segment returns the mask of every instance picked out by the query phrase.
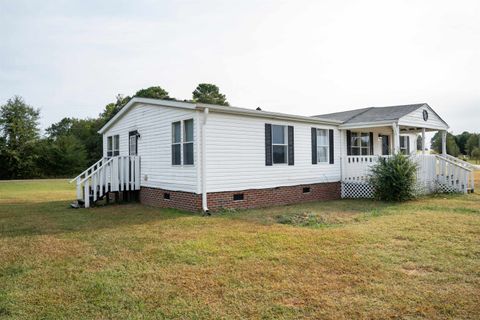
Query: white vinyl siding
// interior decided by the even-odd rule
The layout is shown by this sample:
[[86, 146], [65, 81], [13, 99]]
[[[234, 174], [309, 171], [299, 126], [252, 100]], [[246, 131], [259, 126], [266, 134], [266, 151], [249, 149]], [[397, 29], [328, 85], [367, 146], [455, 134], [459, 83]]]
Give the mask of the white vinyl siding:
[[[427, 107], [420, 107], [420, 108], [406, 115], [399, 119], [399, 126], [408, 126], [422, 128], [422, 127], [439, 130], [446, 130], [448, 127], [435, 113], [431, 108]], [[423, 117], [423, 111], [427, 109], [428, 115], [428, 119], [426, 122]]]
[[[140, 104], [133, 107], [104, 133], [104, 155], [107, 155], [107, 136], [115, 135], [119, 134], [119, 155], [128, 155], [129, 151], [129, 132], [136, 130], [140, 136], [138, 139], [138, 154], [141, 158], [141, 187], [151, 187], [190, 192], [199, 192], [197, 177], [197, 167], [198, 161], [195, 161], [194, 165], [184, 166], [172, 166], [171, 150], [172, 142], [172, 123], [196, 118], [197, 112], [194, 110]], [[196, 120], [193, 125], [194, 152], [197, 152], [197, 131]]]
[[[207, 132], [207, 187], [209, 192], [229, 191], [266, 188], [314, 183], [340, 181], [339, 132], [334, 126], [325, 126], [325, 129], [334, 129], [335, 157], [335, 164], [327, 166], [313, 166], [311, 159], [311, 123], [269, 120], [245, 116], [210, 113], [208, 117]], [[273, 125], [290, 126], [294, 127], [295, 166], [279, 165], [265, 166], [265, 123], [271, 123], [273, 132]]]

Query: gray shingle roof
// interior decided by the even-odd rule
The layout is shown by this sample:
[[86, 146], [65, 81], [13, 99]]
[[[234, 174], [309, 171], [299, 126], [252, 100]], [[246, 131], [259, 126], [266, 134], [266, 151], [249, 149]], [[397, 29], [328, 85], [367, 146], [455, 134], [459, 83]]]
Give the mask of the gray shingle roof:
[[419, 104], [401, 105], [397, 106], [379, 107], [374, 107], [364, 108], [334, 113], [320, 115], [314, 116], [321, 118], [342, 121], [344, 124], [349, 123], [367, 123], [380, 121], [397, 120], [406, 115], [427, 104], [421, 103]]

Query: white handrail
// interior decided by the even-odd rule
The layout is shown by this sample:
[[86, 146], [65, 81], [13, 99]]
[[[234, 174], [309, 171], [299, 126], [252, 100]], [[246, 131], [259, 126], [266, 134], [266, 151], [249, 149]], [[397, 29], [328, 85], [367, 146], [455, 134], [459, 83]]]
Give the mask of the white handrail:
[[87, 169], [71, 180], [68, 182], [71, 183], [79, 178], [85, 174], [89, 174], [87, 173], [92, 170], [95, 166], [97, 166], [103, 161], [108, 158], [105, 157], [103, 157], [94, 164]]
[[474, 166], [471, 164], [465, 161], [451, 155], [447, 154], [440, 154], [436, 156], [439, 156], [445, 158], [457, 163], [462, 166], [466, 167], [472, 170], [474, 170]]
[[106, 162], [99, 167], [93, 171], [79, 182], [80, 184], [85, 182], [85, 181], [91, 177], [101, 169], [114, 160], [112, 159], [114, 158], [109, 158]]
[[474, 171], [473, 170], [473, 168], [467, 168], [460, 164], [455, 161], [453, 161], [442, 155], [435, 155], [436, 157], [449, 163], [453, 165], [461, 168], [470, 172]]
[[[77, 184], [77, 200], [82, 200], [86, 209], [91, 205], [91, 200], [95, 202], [110, 192], [140, 190], [140, 156], [114, 156], [116, 157], [103, 158], [76, 178]], [[92, 199], [89, 198], [92, 194]]]
[[[427, 193], [439, 190], [449, 192], [466, 192], [474, 190], [474, 183], [473, 170], [449, 158], [438, 155], [417, 155], [410, 158], [417, 163], [417, 183], [419, 187]], [[346, 183], [368, 183], [372, 168], [383, 156], [349, 156], [343, 159], [344, 170], [342, 172], [342, 181]]]

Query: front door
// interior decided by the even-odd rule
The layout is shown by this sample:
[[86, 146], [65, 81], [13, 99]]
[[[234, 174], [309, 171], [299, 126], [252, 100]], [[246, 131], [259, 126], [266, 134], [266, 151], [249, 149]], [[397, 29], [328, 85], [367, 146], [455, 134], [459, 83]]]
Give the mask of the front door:
[[382, 155], [389, 155], [390, 153], [390, 149], [389, 136], [387, 135], [381, 135], [382, 145]]
[[138, 133], [136, 130], [134, 131], [129, 132], [129, 155], [134, 156], [136, 156], [138, 153]]

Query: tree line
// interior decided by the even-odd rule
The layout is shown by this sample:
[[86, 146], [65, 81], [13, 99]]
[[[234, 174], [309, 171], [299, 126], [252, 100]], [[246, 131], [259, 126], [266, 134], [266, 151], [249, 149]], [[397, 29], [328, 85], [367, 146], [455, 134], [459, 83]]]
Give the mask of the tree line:
[[[455, 135], [451, 133], [447, 133], [446, 145], [447, 153], [453, 156], [458, 157], [463, 157], [474, 160], [480, 161], [480, 134], [472, 133], [465, 131], [460, 134]], [[431, 141], [431, 149], [437, 153], [442, 153], [442, 142], [441, 133], [437, 132], [433, 137]], [[421, 143], [417, 145], [421, 146]]]
[[[46, 128], [45, 133], [41, 136], [39, 124], [40, 110], [26, 103], [22, 97], [18, 96], [13, 97], [0, 107], [0, 179], [20, 179], [73, 176], [83, 171], [102, 157], [102, 137], [97, 131], [103, 126], [122, 108], [134, 97], [151, 98], [169, 100], [178, 100], [170, 96], [168, 92], [159, 86], [153, 86], [138, 91], [132, 96], [117, 95], [115, 101], [106, 105], [97, 117], [84, 119], [72, 118], [64, 118]], [[222, 105], [229, 106], [228, 101], [215, 84], [200, 83], [192, 93], [192, 99], [183, 101]]]
[[[169, 96], [168, 92], [159, 86], [153, 86], [138, 91], [132, 96], [117, 95], [115, 101], [106, 105], [97, 117], [84, 119], [72, 118], [64, 118], [48, 127], [43, 135], [40, 135], [39, 121], [40, 111], [29, 105], [19, 96], [13, 97], [0, 107], [0, 179], [21, 179], [51, 177], [65, 177], [75, 175], [82, 171], [102, 157], [102, 138], [98, 131], [105, 124], [134, 97], [138, 97], [171, 100], [178, 100]], [[447, 133], [447, 152], [454, 156], [463, 156], [480, 161], [480, 134], [464, 132], [457, 135]], [[201, 83], [194, 89], [191, 100], [181, 100], [188, 101], [229, 106], [228, 101], [215, 84]], [[431, 149], [441, 154], [441, 134], [437, 133], [431, 140]]]

